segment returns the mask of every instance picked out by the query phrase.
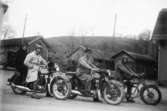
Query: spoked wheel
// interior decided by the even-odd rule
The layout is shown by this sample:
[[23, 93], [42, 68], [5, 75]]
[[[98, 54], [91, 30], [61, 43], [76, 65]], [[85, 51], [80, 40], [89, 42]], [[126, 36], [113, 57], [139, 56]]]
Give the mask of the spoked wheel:
[[120, 104], [124, 96], [124, 91], [123, 87], [120, 87], [113, 84], [109, 84], [111, 85], [105, 85], [103, 91], [102, 90], [102, 95], [103, 97], [105, 102], [109, 104], [114, 105]]
[[144, 86], [141, 91], [140, 96], [141, 96], [141, 100], [146, 104], [151, 105], [157, 105], [161, 100], [161, 93], [158, 87], [154, 85], [150, 85], [148, 86]]
[[52, 87], [52, 91], [53, 95], [56, 99], [64, 100], [68, 98], [71, 93], [71, 83], [66, 80], [63, 78], [56, 78], [53, 82], [52, 86], [50, 87]]
[[[20, 94], [21, 95], [26, 93], [26, 91], [24, 91], [14, 86], [17, 84], [20, 84], [21, 83], [21, 79], [20, 76], [17, 75], [17, 77], [16, 75], [11, 84], [12, 91], [16, 94]], [[16, 72], [15, 71], [15, 73], [16, 73]]]
[[22, 95], [26, 93], [27, 92], [20, 89], [15, 87], [16, 86], [11, 86], [12, 90], [15, 94], [19, 94]]
[[70, 99], [74, 99], [79, 95], [75, 94], [72, 94], [67, 98]]

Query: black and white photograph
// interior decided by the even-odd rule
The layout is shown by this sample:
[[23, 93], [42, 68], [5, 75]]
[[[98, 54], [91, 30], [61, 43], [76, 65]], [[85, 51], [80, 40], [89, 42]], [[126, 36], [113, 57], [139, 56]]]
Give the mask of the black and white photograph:
[[167, 109], [167, 0], [0, 0], [0, 111], [166, 111]]

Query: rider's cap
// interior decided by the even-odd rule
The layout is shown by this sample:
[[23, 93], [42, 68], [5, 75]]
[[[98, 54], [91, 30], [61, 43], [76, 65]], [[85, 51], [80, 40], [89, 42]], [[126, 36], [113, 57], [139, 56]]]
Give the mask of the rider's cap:
[[85, 53], [92, 53], [92, 50], [87, 48], [86, 50], [85, 48]]
[[37, 48], [40, 48], [41, 50], [42, 46], [43, 45], [38, 44], [35, 44], [36, 49]]

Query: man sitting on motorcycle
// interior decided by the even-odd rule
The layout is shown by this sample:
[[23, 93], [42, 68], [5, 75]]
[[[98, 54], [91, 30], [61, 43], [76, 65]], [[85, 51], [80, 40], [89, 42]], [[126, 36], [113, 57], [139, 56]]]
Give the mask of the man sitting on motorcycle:
[[90, 75], [92, 69], [93, 70], [98, 70], [98, 68], [93, 64], [93, 60], [92, 51], [93, 50], [87, 49], [84, 51], [84, 55], [79, 58], [78, 63], [77, 74], [78, 72], [78, 78], [84, 83], [85, 89], [84, 87], [85, 93], [89, 95], [91, 93], [89, 93], [91, 89], [91, 81], [93, 78], [91, 74]]
[[131, 94], [132, 84], [130, 82], [131, 77], [134, 76], [138, 76], [134, 71], [127, 66], [128, 60], [129, 59], [125, 56], [123, 56], [121, 60], [119, 60], [116, 64], [116, 68], [115, 66], [116, 70], [116, 78], [117, 78], [121, 81], [123, 82], [123, 80], [127, 80], [126, 84], [127, 86], [127, 93], [126, 97], [128, 102], [134, 102], [133, 97], [132, 99]]
[[[40, 65], [47, 65], [47, 62], [46, 61], [41, 55], [42, 46], [38, 44], [35, 45], [35, 50], [29, 53], [26, 57], [24, 61], [24, 63], [28, 68], [28, 72], [26, 80], [26, 84], [34, 84], [32, 85], [34, 90], [36, 90], [36, 85], [38, 78], [38, 74]], [[36, 95], [36, 93], [33, 94]]]

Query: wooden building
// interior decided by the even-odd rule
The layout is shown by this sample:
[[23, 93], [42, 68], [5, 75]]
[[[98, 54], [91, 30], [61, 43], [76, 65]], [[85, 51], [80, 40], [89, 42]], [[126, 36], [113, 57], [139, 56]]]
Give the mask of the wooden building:
[[[97, 49], [94, 49], [88, 48], [92, 50], [92, 55], [94, 58], [96, 66], [101, 67], [99, 68], [112, 69], [113, 67], [113, 66], [112, 62], [109, 57], [106, 57], [104, 53], [101, 51]], [[75, 70], [76, 68], [77, 62], [80, 57], [83, 56], [84, 52], [87, 47], [83, 46], [80, 46], [71, 53], [67, 55], [67, 58], [70, 62], [71, 66], [73, 66], [73, 67], [69, 69]]]
[[32, 37], [17, 38], [11, 39], [1, 40], [0, 43], [0, 64], [4, 65], [11, 66], [13, 67], [15, 63], [14, 60], [15, 62], [15, 55], [17, 50], [24, 44], [24, 45], [27, 44], [28, 46], [28, 52], [30, 52], [34, 50], [34, 46], [36, 43], [41, 44], [43, 48], [42, 51], [42, 55], [46, 60], [49, 54], [49, 51], [53, 51], [49, 44], [48, 44], [42, 36], [34, 36]]
[[152, 37], [153, 42], [157, 44], [158, 48], [157, 47], [158, 51], [158, 78], [159, 82], [161, 82], [163, 84], [167, 85], [167, 67], [166, 69], [167, 65], [167, 9], [162, 9], [159, 14], [156, 22], [155, 27], [153, 32]]
[[112, 58], [115, 64], [120, 60], [121, 60], [123, 56], [126, 56], [128, 59], [128, 66], [133, 70], [138, 73], [143, 73], [143, 72], [145, 73], [147, 78], [150, 79], [157, 79], [157, 75], [155, 67], [155, 64], [156, 66], [155, 62], [150, 56], [136, 53], [123, 50], [119, 52], [112, 56]]

